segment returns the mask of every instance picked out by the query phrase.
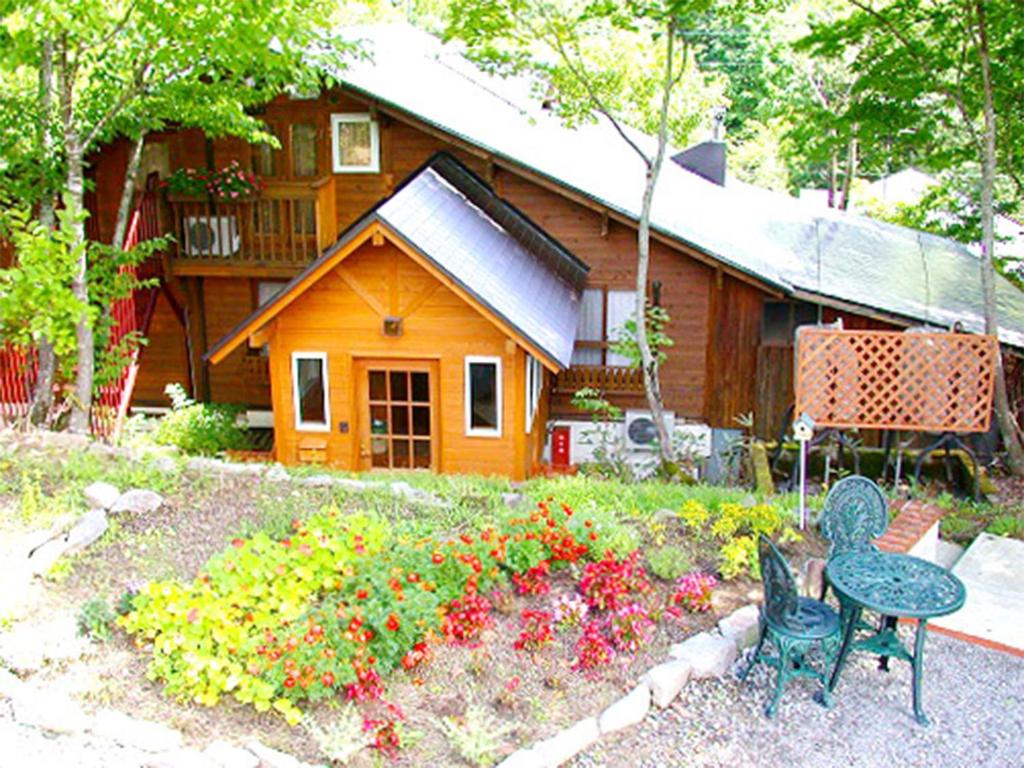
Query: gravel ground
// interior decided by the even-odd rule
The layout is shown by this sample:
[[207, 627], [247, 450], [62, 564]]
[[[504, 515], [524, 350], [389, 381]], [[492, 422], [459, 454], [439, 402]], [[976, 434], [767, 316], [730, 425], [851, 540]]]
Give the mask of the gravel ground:
[[910, 665], [893, 661], [889, 674], [877, 670], [877, 659], [861, 654], [852, 656], [837, 689], [833, 710], [826, 710], [812, 700], [814, 686], [809, 680], [789, 684], [773, 722], [761, 714], [770, 693], [774, 673], [761, 664], [743, 685], [730, 676], [722, 680], [691, 682], [670, 709], [653, 712], [640, 727], [626, 732], [619, 740], [607, 739], [574, 761], [575, 768], [756, 766], [762, 768], [917, 766], [924, 768], [1024, 768], [1024, 660], [931, 632], [925, 651], [924, 706], [932, 725], [919, 727], [912, 718]]

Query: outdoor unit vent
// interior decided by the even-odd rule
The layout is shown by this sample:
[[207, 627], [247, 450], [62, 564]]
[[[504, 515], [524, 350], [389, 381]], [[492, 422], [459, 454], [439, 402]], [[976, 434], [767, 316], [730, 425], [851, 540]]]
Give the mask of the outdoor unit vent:
[[215, 256], [228, 257], [237, 253], [241, 247], [241, 238], [239, 234], [237, 218], [233, 216], [199, 216], [184, 218], [185, 250], [189, 256]]
[[[625, 415], [625, 433], [626, 445], [629, 450], [653, 450], [657, 443], [657, 433], [653, 418], [649, 411], [635, 410], [628, 410]], [[675, 427], [675, 416], [673, 412], [665, 412], [666, 426], [671, 435]]]

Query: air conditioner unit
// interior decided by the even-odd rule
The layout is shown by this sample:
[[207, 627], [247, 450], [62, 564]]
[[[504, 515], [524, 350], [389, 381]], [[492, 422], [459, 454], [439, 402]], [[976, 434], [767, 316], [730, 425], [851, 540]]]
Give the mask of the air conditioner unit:
[[189, 256], [215, 256], [228, 257], [237, 253], [241, 248], [241, 238], [239, 234], [237, 218], [233, 216], [196, 216], [184, 218], [185, 251]]
[[[627, 450], [654, 450], [657, 443], [657, 432], [653, 418], [649, 411], [637, 410], [628, 410], [625, 415], [625, 435]], [[665, 416], [667, 429], [670, 435], [675, 430], [675, 417], [674, 412], [666, 411]]]

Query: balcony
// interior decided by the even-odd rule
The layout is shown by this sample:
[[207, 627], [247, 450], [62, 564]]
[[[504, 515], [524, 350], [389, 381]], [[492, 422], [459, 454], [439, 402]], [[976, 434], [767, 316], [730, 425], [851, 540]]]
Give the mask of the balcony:
[[622, 366], [601, 366], [575, 365], [560, 372], [556, 377], [555, 388], [556, 393], [572, 395], [580, 389], [587, 387], [598, 389], [605, 395], [644, 395], [643, 376], [641, 370]]
[[310, 182], [269, 182], [257, 196], [238, 200], [225, 200], [168, 195], [175, 243], [169, 255], [169, 269], [176, 275], [212, 276], [242, 273], [256, 277], [291, 277], [305, 267], [337, 238], [337, 230], [333, 178], [328, 177]]

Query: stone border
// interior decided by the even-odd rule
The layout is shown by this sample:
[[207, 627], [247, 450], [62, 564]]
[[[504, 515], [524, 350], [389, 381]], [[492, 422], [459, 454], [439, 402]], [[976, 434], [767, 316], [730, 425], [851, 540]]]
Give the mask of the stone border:
[[668, 660], [649, 669], [630, 692], [607, 707], [599, 715], [581, 720], [549, 738], [510, 754], [497, 768], [556, 768], [595, 744], [602, 738], [638, 724], [645, 719], [652, 705], [662, 708], [669, 706], [679, 695], [689, 680], [724, 676], [741, 653], [756, 642], [759, 629], [759, 607], [755, 604], [748, 604], [719, 620], [716, 629], [699, 633], [671, 647]]
[[8, 700], [14, 723], [21, 727], [30, 729], [45, 739], [75, 738], [77, 742], [75, 748], [109, 752], [119, 758], [124, 758], [145, 768], [313, 768], [294, 757], [266, 746], [257, 740], [250, 740], [243, 748], [218, 738], [201, 750], [185, 746], [183, 733], [166, 725], [129, 716], [114, 710], [103, 708], [90, 715], [72, 697], [39, 688], [0, 668], [0, 701]]

